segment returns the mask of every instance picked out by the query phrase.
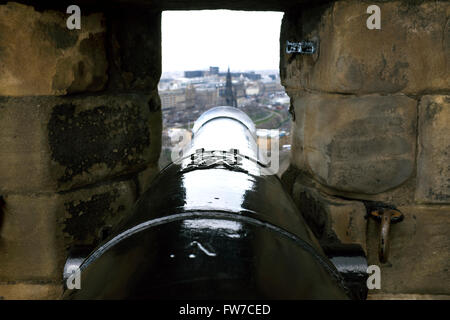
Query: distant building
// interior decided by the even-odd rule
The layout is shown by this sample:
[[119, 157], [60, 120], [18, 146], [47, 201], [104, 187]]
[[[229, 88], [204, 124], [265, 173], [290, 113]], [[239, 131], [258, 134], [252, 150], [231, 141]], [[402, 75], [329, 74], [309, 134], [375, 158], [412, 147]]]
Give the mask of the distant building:
[[261, 79], [261, 75], [259, 74], [254, 73], [256, 72], [251, 72], [247, 73], [244, 73], [243, 75], [250, 80], [256, 81]]
[[219, 73], [219, 67], [212, 67], [212, 65], [209, 69], [209, 74], [212, 75], [218, 75]]
[[202, 89], [197, 89], [196, 92], [195, 103], [196, 107], [208, 107], [217, 106], [219, 101], [218, 96], [218, 92], [220, 91], [216, 88], [200, 88]]
[[267, 82], [262, 86], [264, 86], [264, 90], [265, 94], [272, 94], [278, 92], [284, 92], [284, 87], [278, 82]]
[[[231, 73], [231, 76], [237, 78], [238, 78], [241, 76], [242, 76], [249, 79], [250, 80], [254, 81], [261, 80], [262, 76], [261, 75], [254, 72], [241, 72], [237, 73]], [[219, 76], [225, 76], [228, 74], [226, 73], [219, 73]]]
[[259, 95], [260, 91], [259, 87], [255, 85], [254, 86], [250, 86], [246, 88], [246, 95], [249, 96], [255, 96]]
[[186, 107], [188, 107], [195, 106], [196, 98], [196, 91], [195, 87], [191, 84], [189, 85], [188, 85], [186, 89], [185, 94]]
[[234, 92], [233, 91], [232, 79], [229, 67], [228, 69], [227, 76], [226, 75], [226, 80], [225, 97], [226, 105], [229, 106], [237, 107], [237, 104]]
[[238, 99], [244, 97], [246, 97], [246, 87], [244, 82], [241, 82], [233, 84], [233, 89], [235, 98]]
[[161, 106], [163, 109], [168, 108], [172, 108], [185, 103], [185, 94], [184, 90], [171, 90], [169, 91], [159, 91], [159, 93], [161, 101]]
[[204, 71], [200, 70], [196, 70], [194, 71], [184, 71], [184, 77], [187, 78], [192, 78], [203, 77], [205, 73]]

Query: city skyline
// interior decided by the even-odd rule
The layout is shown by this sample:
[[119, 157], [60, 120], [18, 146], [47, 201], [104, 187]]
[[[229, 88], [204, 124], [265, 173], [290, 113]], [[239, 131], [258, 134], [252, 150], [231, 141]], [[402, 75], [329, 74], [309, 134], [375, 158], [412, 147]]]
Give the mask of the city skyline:
[[[242, 69], [237, 69], [230, 66], [230, 72], [235, 73], [246, 73], [250, 72], [261, 73], [279, 73], [279, 68], [265, 69], [248, 69], [250, 68]], [[163, 70], [162, 73], [183, 73], [187, 71], [209, 71], [210, 67], [217, 67], [217, 63], [216, 65], [205, 66], [197, 68], [190, 68], [192, 69], [186, 68], [177, 70], [173, 70], [167, 71]], [[228, 67], [224, 67], [224, 68], [219, 67], [219, 73], [226, 73], [228, 69]]]
[[257, 71], [266, 70], [278, 70], [279, 60], [279, 36], [283, 12], [250, 12], [226, 10], [200, 10], [198, 11], [165, 11], [162, 15], [162, 71], [166, 73], [193, 70], [205, 70], [210, 66], [216, 66], [223, 70], [230, 69], [237, 72], [251, 70]]

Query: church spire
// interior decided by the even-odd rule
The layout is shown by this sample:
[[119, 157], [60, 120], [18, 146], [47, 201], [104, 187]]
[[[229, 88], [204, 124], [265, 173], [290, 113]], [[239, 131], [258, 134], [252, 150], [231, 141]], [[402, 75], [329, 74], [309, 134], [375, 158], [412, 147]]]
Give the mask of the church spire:
[[226, 84], [225, 93], [226, 105], [230, 106], [237, 107], [237, 103], [233, 92], [232, 78], [231, 76], [230, 69], [228, 66], [228, 70], [226, 78]]

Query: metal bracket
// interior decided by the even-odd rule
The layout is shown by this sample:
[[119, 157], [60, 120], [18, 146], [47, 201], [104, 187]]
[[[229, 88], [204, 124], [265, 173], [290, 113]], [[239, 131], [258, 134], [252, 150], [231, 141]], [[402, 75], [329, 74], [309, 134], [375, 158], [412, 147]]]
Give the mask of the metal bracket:
[[291, 54], [291, 53], [310, 54], [314, 54], [316, 51], [316, 43], [311, 41], [307, 41], [295, 42], [287, 41], [286, 46], [286, 53]]
[[66, 289], [67, 282], [66, 281], [70, 276], [74, 270], [79, 269], [83, 262], [93, 250], [96, 247], [92, 246], [75, 245], [70, 249], [69, 254], [64, 266], [63, 274], [64, 285]]
[[349, 292], [351, 298], [355, 300], [366, 300], [368, 291], [367, 282], [368, 275], [367, 270], [368, 264], [366, 255], [362, 247], [358, 244], [327, 243], [329, 244], [321, 244], [322, 248], [325, 254], [336, 268], [342, 277], [345, 285]]
[[380, 222], [379, 250], [379, 259], [381, 263], [386, 263], [388, 259], [390, 246], [389, 236], [390, 226], [391, 224], [401, 222], [404, 217], [403, 213], [394, 206], [393, 205], [377, 202], [366, 201], [365, 203], [366, 209], [368, 216]]

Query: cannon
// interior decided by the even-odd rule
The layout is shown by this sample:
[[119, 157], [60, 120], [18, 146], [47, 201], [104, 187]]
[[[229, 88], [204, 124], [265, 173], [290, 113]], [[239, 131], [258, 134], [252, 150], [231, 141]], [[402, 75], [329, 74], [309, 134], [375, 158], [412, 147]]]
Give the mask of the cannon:
[[65, 289], [64, 299], [347, 299], [364, 298], [366, 293], [365, 276], [367, 265], [364, 254], [360, 248], [324, 250], [311, 231], [277, 176], [272, 172], [266, 156], [257, 147], [255, 126], [248, 116], [236, 108], [223, 106], [211, 109], [201, 115], [194, 125], [191, 143], [184, 155], [163, 169], [137, 201], [130, 217], [115, 229], [111, 235], [85, 258], [68, 260], [68, 264], [79, 264], [80, 289]]

